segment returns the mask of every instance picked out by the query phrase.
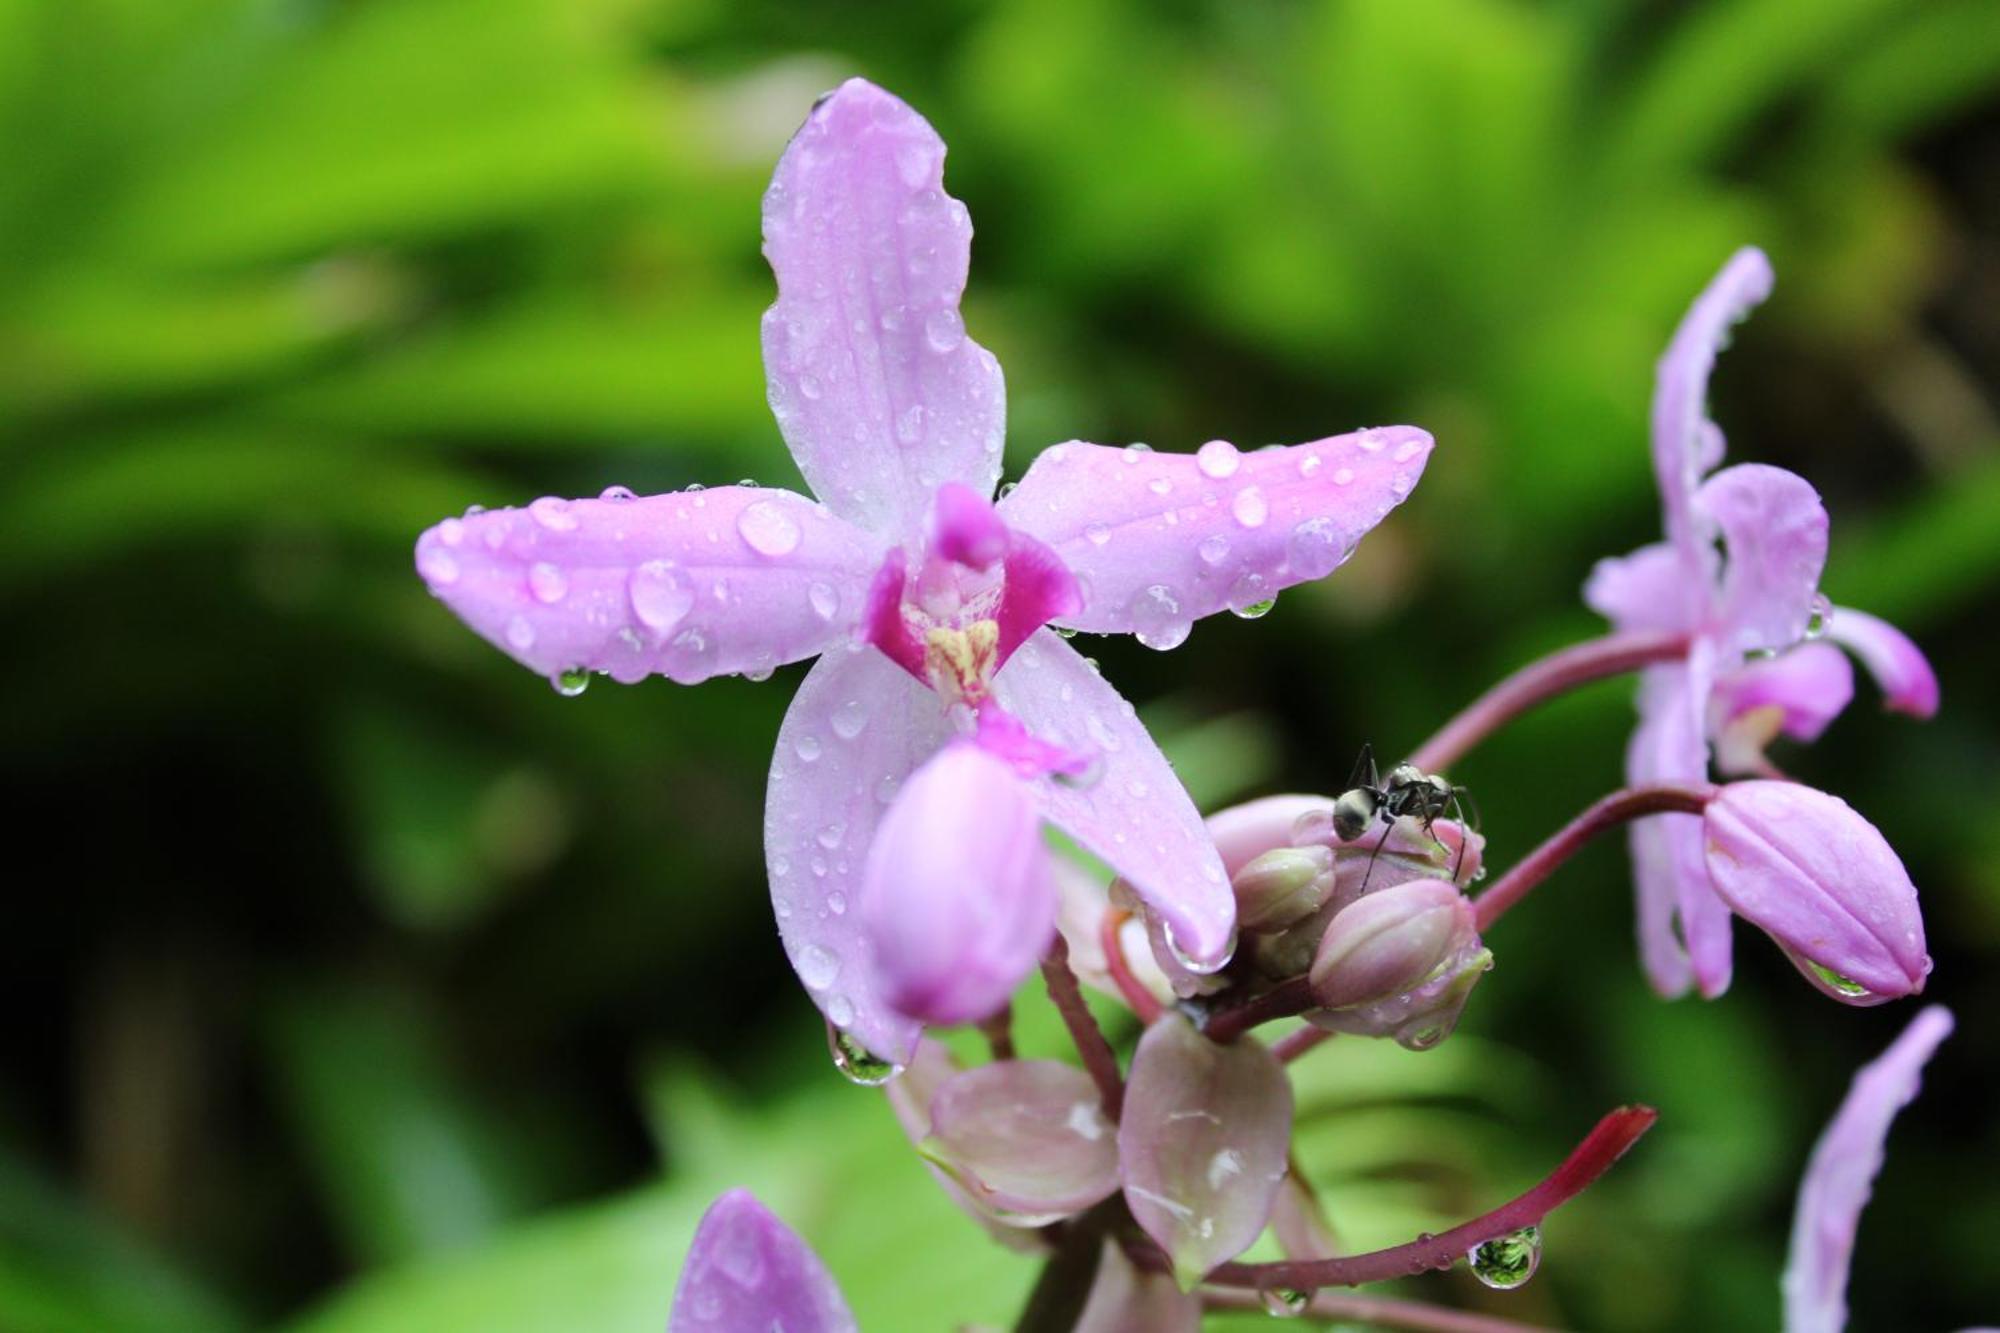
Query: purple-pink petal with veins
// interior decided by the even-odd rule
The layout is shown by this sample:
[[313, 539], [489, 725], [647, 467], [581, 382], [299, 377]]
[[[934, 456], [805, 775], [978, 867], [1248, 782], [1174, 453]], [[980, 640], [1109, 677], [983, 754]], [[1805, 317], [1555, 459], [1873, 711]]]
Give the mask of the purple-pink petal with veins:
[[1080, 1068], [1052, 1060], [1001, 1060], [953, 1075], [936, 1090], [930, 1107], [931, 1136], [919, 1147], [927, 1159], [948, 1172], [973, 1200], [1012, 1225], [1035, 1228], [1081, 1211], [1109, 1196], [1120, 1184], [1115, 1128], [1105, 1116], [1095, 1083]]
[[1662, 500], [1667, 536], [1692, 568], [1708, 569], [1707, 534], [1697, 516], [1695, 493], [1702, 476], [1719, 464], [1723, 451], [1722, 435], [1707, 416], [1710, 377], [1718, 350], [1726, 343], [1732, 326], [1769, 295], [1774, 281], [1770, 263], [1761, 251], [1747, 246], [1734, 254], [1691, 306], [1658, 363], [1651, 424], [1653, 458]]
[[1022, 646], [993, 679], [994, 698], [1040, 738], [1064, 748], [1097, 756], [1095, 782], [1047, 780], [1033, 787], [1043, 815], [1112, 867], [1171, 932], [1173, 946], [1197, 970], [1214, 970], [1227, 961], [1233, 944], [1236, 907], [1222, 862], [1189, 795], [1129, 704], [1079, 654], [1052, 631], [1042, 630]]
[[1688, 632], [1699, 626], [1705, 618], [1711, 594], [1708, 574], [1699, 565], [1691, 566], [1677, 547], [1663, 542], [1642, 547], [1624, 556], [1599, 559], [1582, 590], [1586, 604], [1621, 631]]
[[444, 520], [421, 535], [415, 561], [430, 590], [471, 628], [517, 661], [548, 677], [581, 667], [629, 683], [657, 673], [687, 684], [728, 672], [760, 672], [819, 653], [849, 630], [862, 612], [867, 581], [882, 557], [885, 543], [804, 497], [783, 490], [732, 486], [640, 498], [582, 500], [540, 499], [523, 508], [484, 511]]
[[1824, 642], [1808, 642], [1769, 658], [1756, 658], [1717, 678], [1711, 705], [1714, 714], [1724, 725], [1753, 711], [1772, 710], [1784, 735], [1803, 742], [1815, 740], [1852, 699], [1853, 671], [1843, 652]]
[[946, 746], [908, 777], [868, 842], [859, 911], [880, 992], [898, 1013], [930, 1024], [955, 1024], [979, 1021], [1000, 1010], [1046, 950], [1055, 931], [1057, 900], [1050, 860], [1030, 786], [1009, 761], [966, 739]]
[[1884, 1161], [1886, 1140], [1894, 1118], [1919, 1092], [1922, 1069], [1955, 1026], [1951, 1013], [1939, 1005], [1922, 1010], [1882, 1055], [1857, 1072], [1846, 1097], [1814, 1147], [1801, 1183], [1783, 1280], [1785, 1333], [1841, 1333], [1847, 1322], [1846, 1291], [1860, 1216]]
[[1794, 782], [1746, 781], [1726, 785], [1703, 813], [1706, 859], [1715, 890], [1735, 912], [1773, 937], [1813, 986], [1845, 1003], [1868, 1006], [1922, 991], [1930, 967], [1917, 891], [1896, 853], [1878, 831], [1841, 799]]
[[1115, 1240], [1105, 1240], [1096, 1276], [1073, 1333], [1199, 1333], [1203, 1308], [1199, 1295], [1182, 1291], [1169, 1276], [1135, 1268]]
[[[927, 1139], [931, 1132], [931, 1104], [937, 1089], [960, 1071], [947, 1047], [928, 1036], [920, 1038], [904, 1072], [882, 1088], [901, 1127], [913, 1147]], [[1040, 1239], [1032, 1233], [999, 1222], [987, 1210], [978, 1205], [960, 1185], [931, 1161], [924, 1161], [925, 1168], [953, 1203], [1002, 1245], [1020, 1252], [1034, 1252], [1043, 1248]]]
[[1003, 664], [1026, 640], [1046, 624], [1075, 614], [1083, 604], [1080, 582], [1049, 546], [1025, 533], [1010, 532], [1005, 559], [1005, 583], [997, 614], [997, 657]]
[[1281, 794], [1260, 798], [1224, 809], [1206, 817], [1206, 829], [1222, 860], [1226, 873], [1232, 877], [1252, 860], [1268, 851], [1293, 845], [1293, 829], [1302, 815], [1312, 811], [1331, 809], [1331, 801], [1325, 796], [1305, 794]]
[[858, 1326], [834, 1279], [807, 1244], [747, 1191], [735, 1188], [718, 1197], [701, 1219], [682, 1267], [668, 1323], [668, 1333], [738, 1333], [742, 1330], [784, 1329], [788, 1333], [854, 1333]]
[[[1712, 999], [1727, 990], [1732, 974], [1731, 913], [1713, 890], [1703, 856], [1700, 819], [1694, 815], [1662, 814], [1643, 822], [1657, 826], [1656, 834], [1633, 842], [1642, 956], [1656, 988], [1669, 995], [1679, 969], [1667, 959], [1683, 955], [1702, 994]], [[1642, 676], [1640, 722], [1627, 749], [1627, 779], [1632, 783], [1705, 783], [1708, 779], [1705, 714], [1711, 686], [1713, 651], [1705, 642], [1697, 642], [1685, 665], [1654, 667]], [[1672, 916], [1663, 914], [1666, 901], [1672, 902]], [[1678, 918], [1678, 938], [1671, 924]]]
[[813, 490], [835, 512], [873, 530], [908, 539], [921, 538], [936, 487], [954, 480], [989, 496], [999, 476], [1005, 417], [1004, 381], [996, 359], [967, 336], [958, 308], [967, 275], [972, 226], [964, 206], [941, 189], [945, 144], [927, 122], [901, 100], [857, 78], [821, 99], [786, 149], [763, 201], [764, 248], [779, 285], [779, 298], [763, 318], [762, 339], [771, 406], [788, 446]]
[[1182, 1015], [1170, 1014], [1148, 1027], [1133, 1057], [1117, 1144], [1126, 1200], [1136, 1222], [1169, 1254], [1178, 1283], [1187, 1290], [1218, 1265], [1249, 1248], [1267, 1223], [1287, 1166], [1293, 1107], [1291, 1088], [1283, 1066], [1264, 1046], [1248, 1036], [1222, 1046], [1198, 1034]]
[[808, 672], [784, 717], [773, 756], [765, 808], [765, 851], [775, 915], [788, 956], [810, 996], [830, 1021], [876, 1055], [900, 1063], [909, 1059], [920, 1025], [895, 1010], [882, 993], [857, 909], [867, 855], [875, 830], [908, 776], [946, 741], [951, 733], [937, 696], [877, 652], [843, 646], [830, 652]]
[[983, 571], [1005, 557], [1010, 532], [987, 497], [960, 482], [946, 482], [937, 492], [933, 522], [933, 549], [942, 557], [971, 569]]
[[1058, 623], [1089, 632], [1133, 632], [1154, 647], [1172, 647], [1183, 639], [1192, 621], [1229, 607], [1238, 610], [1267, 601], [1286, 587], [1325, 576], [1347, 559], [1360, 539], [1413, 490], [1433, 445], [1430, 434], [1398, 425], [1293, 446], [1241, 453], [1223, 441], [1212, 441], [1193, 454], [1170, 454], [1070, 442], [1046, 449], [999, 507], [1010, 526], [1046, 541], [1084, 584], [1084, 605]]
[[1816, 491], [1807, 481], [1785, 470], [1760, 464], [1741, 464], [1712, 475], [1697, 492], [1696, 505], [1719, 526], [1727, 552], [1712, 627], [1724, 651], [1783, 650], [1802, 640], [1814, 612], [1828, 545], [1828, 517]]
[[1844, 607], [1835, 607], [1827, 623], [1827, 636], [1856, 655], [1876, 680], [1884, 695], [1884, 707], [1923, 719], [1933, 716], [1939, 707], [1940, 693], [1938, 679], [1924, 654], [1906, 635], [1889, 623], [1867, 613]]

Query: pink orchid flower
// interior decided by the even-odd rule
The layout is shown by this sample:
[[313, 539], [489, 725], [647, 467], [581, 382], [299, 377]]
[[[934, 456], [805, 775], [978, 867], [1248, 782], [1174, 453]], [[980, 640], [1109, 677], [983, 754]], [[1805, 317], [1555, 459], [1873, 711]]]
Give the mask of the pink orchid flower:
[[808, 1245], [746, 1190], [736, 1189], [722, 1194], [702, 1217], [682, 1266], [668, 1323], [668, 1333], [740, 1333], [745, 1330], [783, 1329], [788, 1333], [854, 1333], [858, 1326], [837, 1284]]
[[629, 683], [657, 673], [684, 683], [821, 656], [787, 711], [770, 774], [764, 831], [771, 892], [789, 959], [828, 1020], [870, 1051], [899, 1062], [910, 1057], [921, 1024], [886, 1001], [856, 902], [874, 830], [906, 777], [977, 716], [984, 739], [1033, 774], [1087, 759], [1093, 783], [1024, 777], [1039, 817], [1062, 828], [1130, 883], [1180, 955], [1195, 969], [1218, 969], [1231, 951], [1235, 908], [1223, 867], [1193, 804], [1128, 704], [1047, 624], [1096, 633], [1132, 633], [1158, 649], [1180, 643], [1195, 618], [1265, 602], [1284, 587], [1327, 575], [1417, 482], [1433, 442], [1422, 430], [1398, 426], [1245, 454], [1218, 440], [1187, 456], [1072, 442], [1046, 449], [1012, 492], [991, 503], [1001, 466], [1006, 393], [996, 358], [967, 336], [959, 310], [973, 232], [965, 207], [942, 191], [943, 142], [924, 120], [892, 95], [856, 79], [821, 100], [784, 154], [763, 204], [765, 246], [780, 292], [762, 325], [770, 404], [796, 463], [819, 499], [748, 485], [642, 498], [616, 487], [597, 500], [558, 500], [442, 521], [418, 541], [417, 565], [433, 592], [477, 632], [528, 667], [573, 687], [595, 671]]
[[1801, 1183], [1783, 1281], [1785, 1333], [1840, 1333], [1847, 1323], [1846, 1292], [1859, 1220], [1883, 1163], [1887, 1136], [1895, 1115], [1917, 1095], [1922, 1069], [1954, 1026], [1951, 1013], [1938, 1005], [1922, 1010], [1883, 1054], [1857, 1072], [1846, 1098], [1816, 1144]]
[[[1769, 294], [1774, 277], [1764, 253], [1747, 247], [1734, 255], [1690, 309], [1659, 363], [1652, 413], [1652, 446], [1667, 540], [1598, 564], [1585, 587], [1585, 600], [1621, 630], [1669, 631], [1690, 636], [1685, 659], [1647, 669], [1642, 682], [1639, 725], [1627, 750], [1627, 777], [1634, 784], [1706, 781], [1712, 742], [1725, 766], [1760, 767], [1762, 744], [1780, 732], [1811, 741], [1846, 704], [1852, 693], [1851, 668], [1831, 645], [1807, 640], [1818, 629], [1856, 654], [1878, 679], [1889, 708], [1927, 718], [1938, 706], [1938, 682], [1920, 651], [1895, 628], [1865, 613], [1828, 605], [1817, 591], [1827, 549], [1827, 516], [1814, 488], [1793, 473], [1753, 463], [1722, 469], [1723, 435], [1704, 412], [1709, 374], [1730, 326]], [[1653, 985], [1667, 997], [1684, 993], [1691, 982], [1710, 998], [1728, 988], [1732, 964], [1729, 909], [1713, 891], [1703, 864], [1700, 820], [1687, 814], [1635, 822], [1630, 835], [1638, 889], [1640, 950]]]

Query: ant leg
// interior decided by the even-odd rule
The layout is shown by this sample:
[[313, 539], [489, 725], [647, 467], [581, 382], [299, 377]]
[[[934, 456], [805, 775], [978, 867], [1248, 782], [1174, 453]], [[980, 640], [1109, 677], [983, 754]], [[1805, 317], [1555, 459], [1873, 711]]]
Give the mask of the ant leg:
[[1365, 785], [1371, 788], [1379, 787], [1379, 776], [1376, 770], [1371, 743], [1364, 741], [1349, 778], [1343, 791], [1355, 789], [1364, 785], [1361, 780], [1365, 771], [1368, 780]]
[[[1456, 809], [1461, 830], [1459, 850], [1454, 862], [1452, 877], [1454, 884], [1459, 881], [1470, 836], [1479, 830], [1480, 812], [1468, 789], [1462, 786], [1454, 786], [1451, 790], [1450, 803]], [[1470, 809], [1470, 819], [1466, 818], [1468, 805]]]
[[1384, 814], [1384, 831], [1371, 852], [1367, 867], [1364, 873], [1364, 878], [1356, 896], [1365, 895], [1373, 867], [1388, 838], [1395, 828], [1395, 817]]

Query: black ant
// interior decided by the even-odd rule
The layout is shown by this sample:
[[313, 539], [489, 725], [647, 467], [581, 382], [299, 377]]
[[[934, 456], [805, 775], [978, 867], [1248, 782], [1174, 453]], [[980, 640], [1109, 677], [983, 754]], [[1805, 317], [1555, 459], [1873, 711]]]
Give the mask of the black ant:
[[1468, 790], [1406, 763], [1393, 767], [1384, 783], [1377, 769], [1370, 744], [1364, 743], [1346, 788], [1335, 802], [1333, 816], [1335, 832], [1343, 842], [1357, 841], [1378, 819], [1385, 827], [1371, 853], [1360, 891], [1365, 892], [1375, 861], [1399, 819], [1406, 816], [1418, 819], [1426, 835], [1436, 839], [1431, 827], [1437, 818], [1454, 815], [1462, 829], [1451, 879], [1458, 881], [1467, 843], [1465, 830], [1478, 828], [1478, 813]]

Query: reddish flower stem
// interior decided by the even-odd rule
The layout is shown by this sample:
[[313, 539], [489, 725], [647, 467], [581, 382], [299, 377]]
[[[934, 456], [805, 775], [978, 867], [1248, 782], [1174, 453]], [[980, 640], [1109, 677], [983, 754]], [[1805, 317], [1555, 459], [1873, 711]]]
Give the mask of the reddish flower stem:
[[1100, 927], [1100, 938], [1108, 972], [1124, 999], [1145, 1026], [1150, 1026], [1162, 1013], [1162, 1005], [1138, 979], [1124, 953], [1121, 934], [1124, 923], [1130, 919], [1130, 914], [1113, 908], [1103, 915]]
[[[1290, 1260], [1268, 1263], [1226, 1263], [1209, 1274], [1205, 1281], [1215, 1286], [1300, 1290], [1354, 1286], [1448, 1268], [1480, 1243], [1541, 1222], [1543, 1218], [1594, 1182], [1655, 1123], [1658, 1112], [1646, 1106], [1625, 1106], [1606, 1115], [1560, 1166], [1538, 1185], [1499, 1208], [1445, 1232], [1371, 1253], [1314, 1260]], [[1167, 1272], [1168, 1260], [1155, 1246], [1137, 1256], [1150, 1267]]]
[[1271, 1044], [1271, 1052], [1282, 1063], [1289, 1063], [1336, 1035], [1333, 1031], [1309, 1025], [1288, 1033]]
[[[1547, 1333], [1538, 1326], [1419, 1302], [1339, 1292], [1318, 1292], [1309, 1302], [1302, 1313], [1311, 1318], [1359, 1322], [1378, 1327], [1429, 1333]], [[1201, 1294], [1205, 1307], [1221, 1310], [1263, 1310], [1262, 1298], [1255, 1292], [1239, 1290], [1204, 1290]]]
[[1442, 772], [1505, 723], [1539, 703], [1587, 683], [1686, 655], [1687, 635], [1658, 632], [1614, 633], [1568, 647], [1519, 669], [1486, 691], [1410, 754], [1408, 762], [1426, 772]]
[[1097, 1085], [1102, 1106], [1108, 1119], [1116, 1123], [1121, 1115], [1124, 1085], [1115, 1054], [1085, 1003], [1078, 981], [1069, 966], [1067, 943], [1058, 932], [1041, 964], [1046, 989], [1068, 1030], [1086, 1071]]
[[1290, 979], [1244, 1002], [1212, 1012], [1201, 1026], [1202, 1033], [1217, 1043], [1226, 1044], [1259, 1024], [1280, 1018], [1294, 1016], [1314, 1007], [1308, 980], [1303, 976]]
[[978, 1025], [987, 1040], [992, 1057], [996, 1061], [1013, 1060], [1016, 1054], [1013, 1032], [1013, 1011], [1010, 1003]]
[[1473, 902], [1477, 927], [1483, 934], [1509, 909], [1578, 850], [1601, 832], [1641, 817], [1664, 813], [1700, 814], [1718, 789], [1706, 784], [1648, 785], [1623, 789], [1600, 799], [1515, 865]]

